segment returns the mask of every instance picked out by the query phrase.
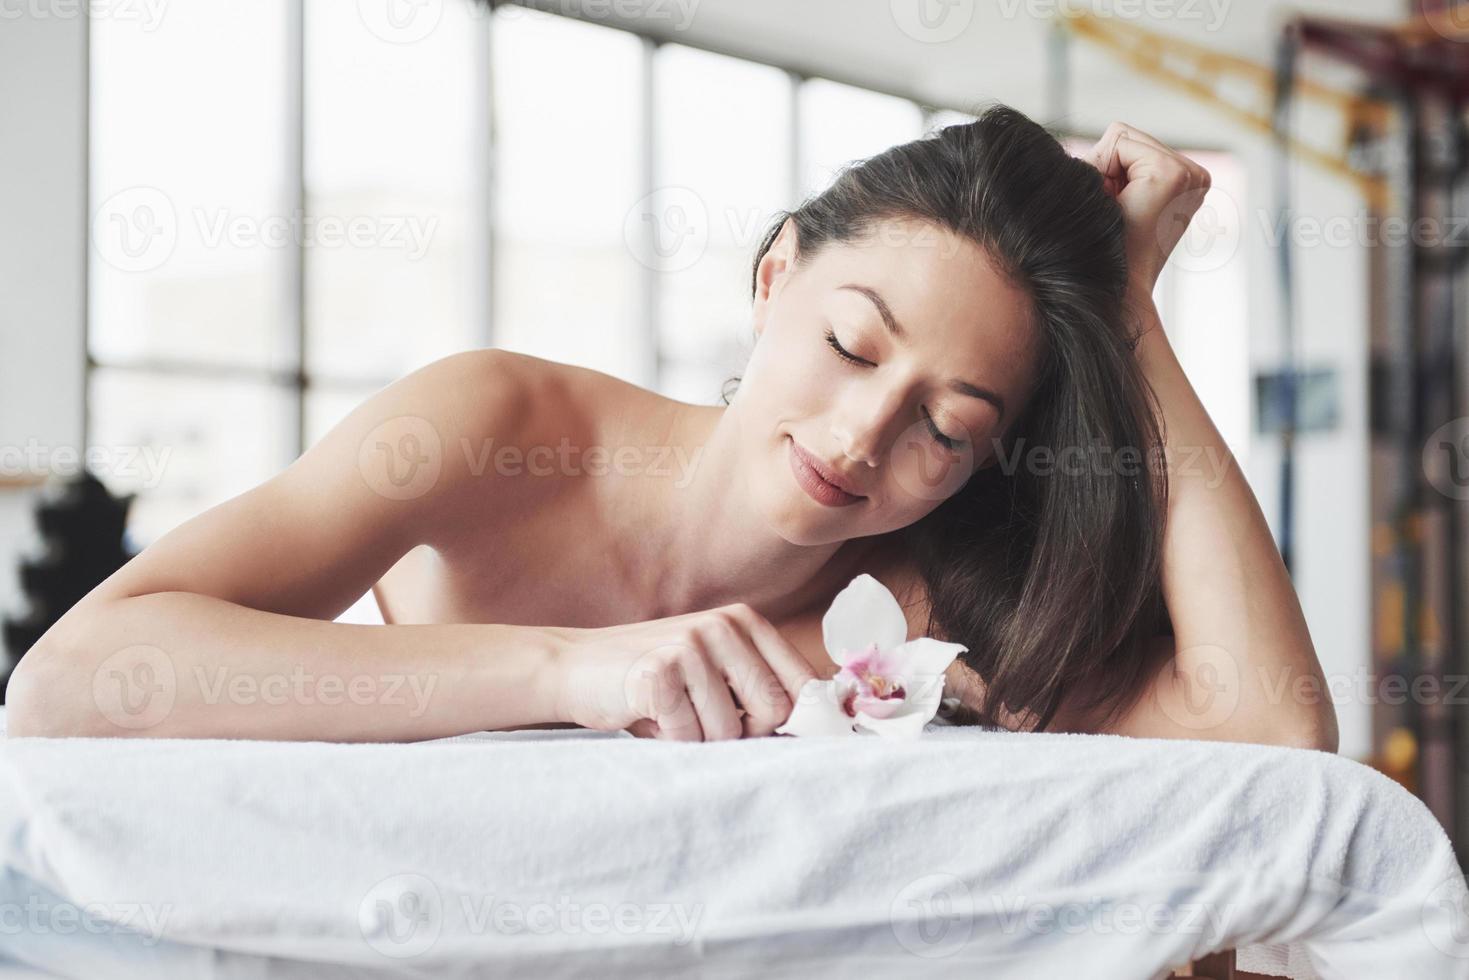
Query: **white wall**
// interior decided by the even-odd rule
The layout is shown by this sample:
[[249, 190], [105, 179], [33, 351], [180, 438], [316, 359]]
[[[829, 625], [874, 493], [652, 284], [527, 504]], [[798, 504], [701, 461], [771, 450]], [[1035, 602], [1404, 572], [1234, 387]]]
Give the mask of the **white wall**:
[[[0, 451], [0, 476], [13, 475], [18, 451], [37, 459], [27, 446], [49, 453], [65, 446], [76, 452], [82, 435], [86, 219], [86, 21], [65, 5], [26, 6], [42, 13], [0, 20]], [[18, 599], [14, 569], [17, 549], [30, 543], [29, 492], [0, 489], [0, 609], [13, 610]]]

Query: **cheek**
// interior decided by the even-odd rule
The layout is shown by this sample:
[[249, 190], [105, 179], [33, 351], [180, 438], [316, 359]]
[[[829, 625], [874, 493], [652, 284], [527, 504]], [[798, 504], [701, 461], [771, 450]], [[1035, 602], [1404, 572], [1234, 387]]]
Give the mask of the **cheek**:
[[977, 462], [976, 450], [972, 443], [965, 443], [951, 450], [938, 445], [927, 433], [923, 425], [907, 427], [900, 435], [889, 456], [890, 470], [888, 481], [893, 506], [913, 515], [914, 520], [925, 515], [962, 488], [974, 473]]
[[759, 337], [749, 360], [745, 376], [753, 380], [751, 400], [770, 407], [782, 416], [806, 417], [820, 413], [831, 397], [834, 386], [839, 379], [833, 363], [836, 359], [822, 341], [820, 329], [810, 323], [804, 325], [777, 320], [769, 324]]
[[896, 471], [891, 471], [884, 485], [883, 494], [874, 518], [876, 526], [872, 533], [884, 533], [898, 530], [920, 521], [940, 505], [943, 500], [915, 494], [908, 489], [907, 481], [900, 478]]

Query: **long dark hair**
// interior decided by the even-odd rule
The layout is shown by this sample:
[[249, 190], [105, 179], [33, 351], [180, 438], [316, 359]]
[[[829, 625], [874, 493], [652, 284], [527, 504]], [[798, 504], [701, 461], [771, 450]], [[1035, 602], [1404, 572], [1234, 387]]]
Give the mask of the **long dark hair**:
[[[984, 680], [984, 705], [969, 720], [1010, 728], [1000, 709], [1029, 720], [1028, 728], [1046, 729], [1063, 700], [1106, 725], [1132, 706], [1160, 665], [1153, 637], [1170, 630], [1159, 583], [1167, 494], [1156, 399], [1137, 362], [1125, 303], [1127, 274], [1122, 211], [1094, 167], [1069, 155], [1053, 134], [1012, 107], [991, 104], [972, 123], [952, 125], [844, 168], [829, 188], [773, 221], [754, 260], [755, 271], [787, 220], [795, 222], [797, 259], [809, 258], [826, 244], [853, 241], [883, 218], [920, 218], [975, 241], [1031, 299], [1044, 350], [1041, 370], [1027, 409], [1006, 436], [1001, 463], [982, 468], [933, 511], [901, 532], [926, 587], [930, 606], [927, 634], [968, 646], [962, 661]], [[1092, 449], [1085, 465], [1049, 466], [1011, 465], [1037, 447]]]

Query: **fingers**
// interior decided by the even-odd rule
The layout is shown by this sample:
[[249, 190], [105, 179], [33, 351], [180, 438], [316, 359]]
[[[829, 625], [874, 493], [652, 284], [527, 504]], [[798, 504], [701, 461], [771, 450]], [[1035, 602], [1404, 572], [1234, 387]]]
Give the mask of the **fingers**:
[[743, 710], [737, 707], [723, 670], [716, 666], [718, 659], [707, 652], [699, 652], [685, 658], [680, 665], [684, 673], [686, 698], [691, 701], [697, 716], [703, 741], [740, 738], [743, 734]]
[[758, 651], [774, 673], [784, 691], [793, 700], [808, 680], [815, 678], [816, 674], [808, 661], [791, 642], [786, 639], [768, 619], [744, 604], [740, 604], [736, 609], [737, 614], [743, 617], [749, 629], [750, 636]]
[[1117, 144], [1125, 130], [1119, 123], [1112, 123], [1100, 139], [1084, 158], [1096, 168], [1110, 183], [1120, 185], [1126, 178], [1126, 169], [1117, 156]]
[[776, 674], [767, 663], [746, 631], [744, 624], [730, 624], [731, 634], [713, 649], [713, 658], [732, 700], [736, 703], [740, 726], [737, 737], [768, 735], [790, 716], [791, 705]]
[[[676, 632], [637, 661], [627, 679], [628, 707], [637, 716], [625, 729], [637, 737], [687, 741], [767, 736], [788, 719], [803, 687], [817, 675], [811, 665], [770, 621], [743, 602], [669, 619], [665, 628]], [[625, 631], [647, 629], [644, 623], [620, 628]]]
[[1116, 194], [1122, 186], [1151, 172], [1189, 188], [1201, 187], [1207, 189], [1211, 183], [1211, 177], [1205, 168], [1169, 147], [1148, 133], [1124, 123], [1113, 122], [1096, 145], [1083, 157], [1103, 174], [1109, 192]]
[[1153, 136], [1140, 129], [1125, 123], [1118, 122], [1113, 124], [1122, 138], [1149, 145], [1165, 154], [1174, 155], [1174, 151]]
[[[652, 704], [644, 713], [644, 721], [651, 720], [652, 738], [680, 741], [700, 741], [704, 737], [699, 715], [690, 697], [683, 662], [692, 658], [681, 653], [673, 655], [653, 668], [647, 675], [652, 685], [650, 693]], [[650, 727], [644, 724], [639, 726], [646, 731]]]
[[1168, 161], [1184, 169], [1192, 178], [1191, 183], [1199, 182], [1208, 187], [1210, 179], [1209, 172], [1201, 165], [1146, 132], [1131, 126], [1119, 123], [1122, 133], [1121, 142], [1128, 142], [1138, 145], [1138, 156], [1146, 155], [1146, 148], [1150, 147]]
[[753, 689], [748, 696], [740, 694], [751, 714], [747, 721], [747, 733], [755, 735], [768, 735], [787, 720], [804, 686], [817, 676], [811, 665], [795, 646], [766, 618], [744, 604], [739, 604], [734, 611], [746, 626], [753, 649], [753, 665], [745, 675]]
[[696, 637], [693, 642], [670, 643], [641, 659], [630, 675], [628, 689], [630, 708], [638, 715], [625, 728], [634, 736], [674, 741], [704, 741], [737, 738], [743, 735], [743, 709], [738, 707], [713, 654]]
[[1208, 172], [1182, 155], [1138, 139], [1132, 134], [1125, 134], [1117, 142], [1117, 156], [1126, 169], [1128, 183], [1140, 179], [1154, 178], [1167, 187], [1178, 192], [1207, 190], [1211, 181]]

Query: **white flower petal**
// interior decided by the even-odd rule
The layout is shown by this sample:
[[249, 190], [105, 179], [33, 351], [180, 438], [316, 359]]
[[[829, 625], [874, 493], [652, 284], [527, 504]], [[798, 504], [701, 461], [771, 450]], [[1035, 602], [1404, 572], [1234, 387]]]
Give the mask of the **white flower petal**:
[[861, 651], [876, 642], [880, 650], [892, 649], [903, 644], [907, 636], [907, 621], [900, 605], [889, 590], [869, 574], [864, 573], [854, 578], [834, 599], [822, 620], [823, 640], [829, 656], [839, 665], [845, 664], [847, 651]]
[[935, 716], [942, 700], [943, 680], [941, 676], [936, 679], [922, 682], [908, 692], [902, 710], [887, 718], [877, 718], [859, 710], [855, 720], [859, 730], [871, 731], [877, 734], [904, 737], [916, 737]]
[[906, 710], [925, 713], [929, 719], [933, 717], [942, 701], [945, 678], [941, 675], [934, 678], [926, 678], [919, 681], [916, 687], [906, 693]]
[[900, 663], [904, 664], [903, 671], [904, 675], [942, 675], [961, 652], [965, 652], [968, 648], [964, 645], [940, 641], [929, 637], [920, 637], [900, 645], [895, 651]]
[[835, 680], [821, 680], [813, 678], [805, 682], [788, 719], [775, 729], [775, 733], [799, 736], [819, 736], [823, 735], [846, 736], [853, 735], [853, 719], [842, 710], [839, 701], [840, 695], [839, 686]]
[[915, 738], [922, 734], [923, 729], [933, 716], [933, 710], [927, 711], [912, 711], [900, 713], [887, 718], [874, 718], [859, 710], [855, 720], [858, 728], [885, 737]]

